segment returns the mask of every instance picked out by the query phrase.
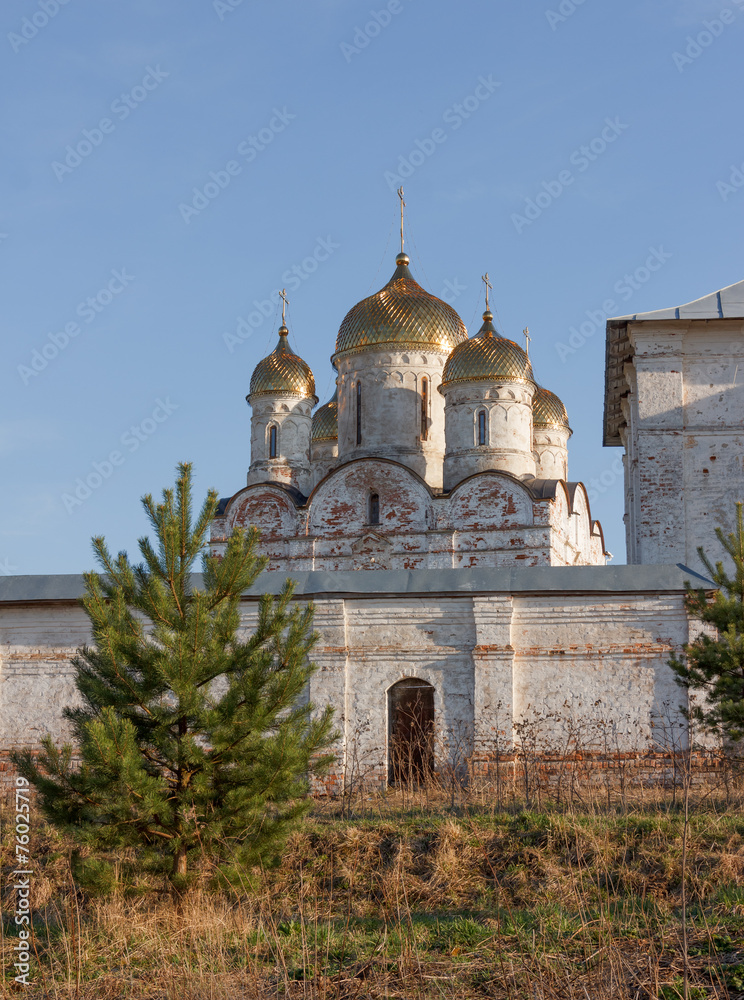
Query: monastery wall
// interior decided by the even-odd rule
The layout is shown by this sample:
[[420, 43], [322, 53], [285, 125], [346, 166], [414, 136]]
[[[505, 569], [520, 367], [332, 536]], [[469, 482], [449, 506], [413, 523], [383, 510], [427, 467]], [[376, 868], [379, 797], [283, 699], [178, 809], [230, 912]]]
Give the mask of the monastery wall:
[[82, 608], [71, 602], [33, 601], [0, 605], [0, 760], [13, 747], [36, 747], [45, 734], [50, 733], [57, 739], [68, 738], [68, 729], [62, 715], [65, 706], [78, 703], [71, 661], [77, 648], [90, 640], [89, 621]]
[[[394, 683], [414, 677], [434, 687], [434, 721], [439, 734], [459, 734], [486, 742], [498, 732], [502, 748], [511, 738], [513, 723], [538, 719], [544, 736], [559, 736], [569, 720], [609, 722], [618, 746], [638, 746], [654, 732], [660, 742], [672, 721], [679, 727], [684, 695], [666, 662], [689, 638], [684, 605], [684, 580], [696, 577], [676, 566], [450, 570], [415, 572], [340, 573], [314, 572], [295, 574], [297, 600], [313, 600], [319, 641], [313, 656], [318, 668], [307, 693], [316, 706], [335, 705], [337, 724], [353, 753], [385, 763], [389, 721], [388, 691]], [[0, 759], [16, 746], [36, 746], [46, 732], [59, 741], [67, 736], [61, 709], [77, 699], [70, 660], [89, 636], [87, 618], [74, 599], [83, 591], [81, 577], [19, 577], [0, 580]], [[243, 600], [243, 626], [252, 628], [260, 592], [279, 593], [286, 574], [268, 572]]]

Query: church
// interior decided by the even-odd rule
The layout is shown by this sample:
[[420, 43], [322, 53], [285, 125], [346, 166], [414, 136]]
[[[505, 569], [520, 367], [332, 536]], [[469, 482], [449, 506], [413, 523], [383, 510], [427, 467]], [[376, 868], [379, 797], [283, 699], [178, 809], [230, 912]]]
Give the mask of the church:
[[221, 503], [212, 538], [212, 551], [218, 555], [235, 526], [257, 525], [270, 571], [434, 570], [482, 567], [599, 566], [606, 561], [600, 524], [592, 519], [584, 484], [567, 481], [570, 428], [565, 407], [557, 396], [536, 382], [527, 351], [497, 332], [488, 305], [488, 280], [482, 327], [470, 338], [454, 308], [426, 291], [413, 279], [407, 254], [400, 252], [392, 278], [381, 290], [353, 306], [342, 321], [331, 360], [336, 373], [336, 393], [316, 411], [315, 380], [309, 366], [289, 348], [284, 312], [275, 350], [254, 368], [247, 398], [251, 408], [251, 458], [246, 487]]
[[[684, 606], [685, 581], [708, 588], [696, 547], [716, 554], [715, 527], [732, 530], [736, 501], [744, 497], [744, 281], [677, 307], [607, 320], [604, 444], [623, 449], [628, 565], [607, 565], [603, 539], [581, 482], [568, 480], [569, 417], [561, 401], [536, 379], [527, 350], [498, 333], [486, 298], [482, 326], [470, 337], [455, 310], [417, 284], [402, 248], [386, 286], [350, 308], [340, 325], [331, 361], [336, 373], [336, 393], [319, 407], [312, 370], [289, 345], [284, 313], [275, 350], [256, 365], [249, 382], [251, 456], [245, 486], [220, 503], [211, 534], [210, 550], [219, 555], [235, 527], [257, 524], [269, 567], [241, 603], [246, 630], [256, 622], [261, 593], [278, 593], [288, 575], [295, 583], [295, 599], [315, 605], [316, 667], [307, 695], [317, 707], [335, 706], [341, 772], [352, 759], [372, 761], [382, 781], [393, 778], [395, 749], [415, 722], [456, 737], [462, 746], [510, 745], [527, 718], [558, 739], [567, 727], [599, 719], [610, 726], [615, 749], [638, 747], [647, 739], [664, 748], [683, 745], [685, 694], [676, 684], [667, 660], [694, 634]], [[62, 709], [77, 700], [70, 660], [91, 634], [80, 604], [81, 576], [0, 577], [0, 782], [11, 777], [4, 759], [14, 746], [36, 747], [44, 734], [66, 738]]]

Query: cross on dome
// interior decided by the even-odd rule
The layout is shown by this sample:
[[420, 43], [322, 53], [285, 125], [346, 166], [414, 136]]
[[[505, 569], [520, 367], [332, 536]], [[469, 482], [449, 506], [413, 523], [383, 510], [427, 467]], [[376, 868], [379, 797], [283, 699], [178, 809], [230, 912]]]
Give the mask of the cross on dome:
[[489, 312], [490, 311], [489, 300], [489, 290], [493, 289], [492, 285], [489, 281], [489, 276], [487, 271], [481, 278], [485, 285], [485, 295], [486, 311]]
[[288, 304], [288, 298], [286, 294], [286, 287], [280, 291], [280, 297], [282, 300], [282, 327], [286, 326], [285, 320], [286, 308]]
[[400, 201], [400, 249], [401, 255], [404, 251], [404, 209], [406, 206], [404, 199], [404, 193], [402, 185], [397, 191]]

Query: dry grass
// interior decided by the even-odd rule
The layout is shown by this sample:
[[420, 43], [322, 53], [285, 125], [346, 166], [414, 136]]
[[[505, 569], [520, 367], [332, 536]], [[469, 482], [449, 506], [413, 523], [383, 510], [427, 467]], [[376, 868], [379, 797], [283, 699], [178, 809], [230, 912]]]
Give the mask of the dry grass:
[[[27, 997], [184, 1000], [282, 996], [335, 1000], [372, 997], [439, 998], [665, 998], [682, 995], [680, 905], [683, 816], [668, 794], [621, 808], [527, 811], [514, 804], [500, 812], [488, 808], [485, 799], [452, 811], [430, 793], [418, 799], [409, 791], [405, 795], [371, 799], [350, 819], [341, 819], [333, 802], [322, 805], [291, 838], [278, 868], [251, 873], [242, 893], [216, 893], [200, 883], [179, 907], [151, 885], [131, 883], [108, 898], [89, 898], [75, 889], [70, 876], [69, 846], [38, 820], [33, 843], [34, 962]], [[691, 1000], [744, 993], [744, 819], [740, 801], [697, 792], [688, 832], [687, 896]], [[13, 944], [10, 827], [4, 823], [3, 852], [4, 971], [6, 996], [14, 990], [11, 950]]]

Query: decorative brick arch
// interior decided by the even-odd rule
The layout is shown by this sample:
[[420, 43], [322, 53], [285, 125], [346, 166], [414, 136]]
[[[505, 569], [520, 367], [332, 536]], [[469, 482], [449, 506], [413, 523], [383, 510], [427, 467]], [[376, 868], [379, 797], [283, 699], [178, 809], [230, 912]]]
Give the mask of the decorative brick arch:
[[368, 525], [369, 495], [375, 492], [379, 498], [379, 531], [425, 530], [432, 496], [425, 484], [410, 470], [396, 462], [374, 459], [359, 459], [336, 469], [320, 483], [308, 501], [308, 529], [311, 534], [327, 536], [339, 535], [354, 536], [362, 533]]
[[489, 473], [482, 473], [465, 480], [454, 489], [449, 499], [447, 515], [448, 524], [459, 530], [469, 530], [490, 527], [502, 529], [533, 524], [533, 500], [526, 487], [508, 476]]
[[262, 539], [291, 538], [298, 534], [299, 526], [298, 512], [292, 499], [285, 491], [267, 484], [260, 484], [248, 488], [234, 499], [227, 513], [227, 526], [229, 534], [237, 527], [247, 527], [254, 525], [258, 528]]

